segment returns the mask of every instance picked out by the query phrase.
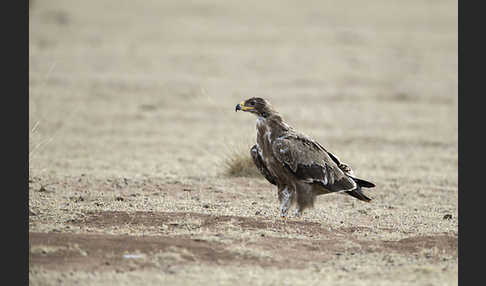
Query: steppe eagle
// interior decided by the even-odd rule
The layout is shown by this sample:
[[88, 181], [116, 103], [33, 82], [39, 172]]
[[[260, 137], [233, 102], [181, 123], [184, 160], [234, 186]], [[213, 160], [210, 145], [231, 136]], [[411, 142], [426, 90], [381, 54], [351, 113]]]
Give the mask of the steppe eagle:
[[340, 161], [338, 157], [329, 152], [320, 144], [308, 136], [296, 130], [285, 122], [280, 114], [272, 107], [268, 101], [262, 98], [253, 97], [236, 105], [235, 111], [239, 110], [256, 114], [257, 143], [250, 148], [250, 153], [256, 166], [264, 177], [272, 184], [278, 187], [278, 198], [280, 202], [281, 217], [285, 219], [292, 204], [296, 204], [295, 216], [300, 216], [305, 209], [313, 207], [316, 196], [336, 192], [343, 192], [365, 202], [372, 200], [363, 194], [362, 187], [371, 188], [376, 186], [372, 183], [355, 177], [351, 168]]

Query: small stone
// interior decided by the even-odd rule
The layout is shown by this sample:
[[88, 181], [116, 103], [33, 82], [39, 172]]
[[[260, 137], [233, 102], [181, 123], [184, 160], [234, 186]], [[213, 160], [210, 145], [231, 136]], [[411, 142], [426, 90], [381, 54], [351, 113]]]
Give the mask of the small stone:
[[443, 216], [443, 219], [446, 220], [451, 220], [453, 218], [451, 214], [447, 214]]
[[38, 191], [39, 192], [48, 192], [48, 190], [43, 186], [41, 186]]
[[76, 203], [81, 202], [85, 200], [84, 197], [81, 196], [77, 197], [73, 197], [75, 196], [69, 198], [74, 201]]

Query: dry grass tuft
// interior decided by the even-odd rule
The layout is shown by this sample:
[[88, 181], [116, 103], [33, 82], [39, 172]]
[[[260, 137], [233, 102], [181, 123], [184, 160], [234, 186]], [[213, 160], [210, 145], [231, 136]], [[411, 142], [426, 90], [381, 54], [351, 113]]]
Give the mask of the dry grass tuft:
[[256, 177], [261, 176], [252, 159], [249, 152], [249, 147], [247, 151], [242, 148], [233, 149], [231, 153], [226, 155], [223, 162], [224, 171], [225, 175], [232, 177]]

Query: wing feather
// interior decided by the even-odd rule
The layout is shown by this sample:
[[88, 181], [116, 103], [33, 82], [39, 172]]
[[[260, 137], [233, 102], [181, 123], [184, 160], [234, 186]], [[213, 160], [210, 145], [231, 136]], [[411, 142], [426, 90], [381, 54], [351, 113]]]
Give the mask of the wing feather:
[[260, 172], [271, 184], [276, 185], [277, 185], [277, 183], [276, 179], [270, 172], [266, 166], [262, 157], [261, 156], [261, 152], [256, 144], [250, 149], [250, 153], [254, 163]]
[[347, 191], [356, 188], [356, 183], [350, 178], [339, 167], [324, 148], [310, 138], [303, 136], [294, 135], [290, 136], [286, 136], [275, 139], [272, 145], [272, 149], [274, 157], [299, 179], [309, 183], [315, 183], [319, 184], [331, 192], [342, 191]]
[[328, 151], [326, 151], [327, 153], [330, 157], [338, 166], [342, 171], [348, 175], [352, 175], [353, 173], [353, 171], [347, 164], [340, 162], [339, 158], [330, 152]]

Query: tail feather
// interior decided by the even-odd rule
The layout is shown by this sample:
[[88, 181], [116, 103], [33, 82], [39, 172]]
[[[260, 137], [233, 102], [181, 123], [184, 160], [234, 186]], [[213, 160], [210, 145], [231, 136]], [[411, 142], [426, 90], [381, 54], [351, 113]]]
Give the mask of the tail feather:
[[375, 184], [365, 180], [352, 177], [352, 178], [360, 187], [371, 188], [375, 187]]
[[375, 184], [372, 183], [365, 180], [360, 179], [352, 177], [351, 177], [356, 183], [357, 184], [357, 188], [353, 190], [349, 191], [346, 191], [346, 193], [358, 199], [366, 202], [370, 202], [372, 200], [366, 196], [365, 196], [361, 190], [362, 187], [370, 188], [375, 187]]
[[346, 193], [358, 199], [366, 202], [370, 202], [372, 200], [366, 196], [361, 192], [361, 188], [358, 188], [351, 191], [346, 191]]

